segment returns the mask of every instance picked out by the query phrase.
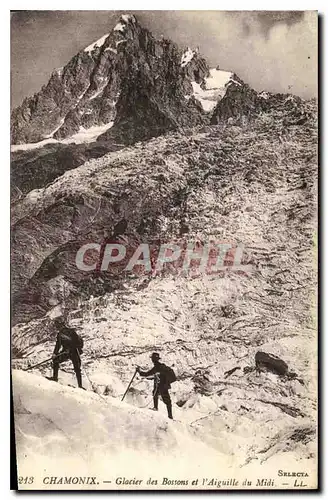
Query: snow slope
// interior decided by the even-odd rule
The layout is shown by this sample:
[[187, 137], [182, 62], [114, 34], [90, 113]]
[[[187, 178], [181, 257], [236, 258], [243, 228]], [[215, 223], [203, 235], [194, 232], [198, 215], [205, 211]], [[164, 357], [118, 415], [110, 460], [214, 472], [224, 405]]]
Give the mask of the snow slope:
[[[114, 482], [116, 477], [127, 476], [127, 459], [129, 463], [131, 476], [142, 477], [146, 481], [152, 475], [171, 477], [191, 477], [203, 467], [216, 469], [219, 464], [227, 463], [228, 457], [203, 444], [199, 439], [195, 438], [195, 430], [177, 422], [172, 422], [159, 413], [151, 412], [147, 409], [139, 409], [117, 399], [109, 397], [103, 398], [94, 393], [63, 386], [36, 375], [13, 371], [16, 442], [18, 457], [18, 474], [23, 476], [32, 474], [37, 478], [34, 487], [47, 488], [42, 482], [44, 476], [71, 476], [96, 475], [99, 479], [99, 488], [117, 488]], [[107, 479], [112, 480], [114, 484], [110, 485], [101, 483]], [[36, 464], [40, 466], [38, 476]]]
[[[302, 463], [302, 449], [294, 450], [284, 449], [278, 440], [278, 454], [273, 457], [263, 454], [261, 463], [257, 455], [243, 464], [243, 444], [252, 436], [256, 436], [245, 415], [243, 425], [236, 425], [236, 418], [230, 414], [228, 420], [226, 410], [214, 411], [215, 403], [204, 396], [194, 407], [184, 412], [195, 421], [187, 426], [183, 409], [174, 410], [178, 420], [171, 421], [161, 412], [151, 412], [147, 407], [139, 408], [131, 404], [131, 399], [121, 402], [119, 397], [101, 396], [93, 392], [85, 391], [49, 381], [39, 375], [13, 370], [13, 386], [18, 476], [35, 476], [34, 484], [21, 486], [25, 488], [54, 489], [47, 478], [96, 476], [98, 484], [82, 487], [88, 489], [154, 489], [146, 483], [150, 477], [157, 482], [156, 488], [173, 489], [175, 485], [165, 483], [165, 479], [183, 481], [182, 489], [202, 489], [205, 480], [229, 481], [232, 477], [238, 482], [227, 486], [238, 488], [246, 477], [253, 480], [256, 488], [257, 477], [275, 477], [278, 486], [277, 470], [286, 467], [293, 460], [293, 469], [304, 470]], [[141, 485], [123, 485], [116, 482], [122, 477], [142, 480]], [[280, 439], [288, 440], [288, 436], [295, 434], [295, 426], [281, 434]], [[76, 485], [58, 484], [55, 489], [76, 489]], [[306, 463], [306, 470], [311, 473], [308, 482], [314, 483], [314, 472]], [[308, 432], [305, 422], [296, 432]], [[215, 489], [222, 487], [215, 483], [209, 486]], [[194, 479], [198, 479], [197, 484], [191, 485]], [[295, 465], [296, 456], [301, 463]], [[233, 445], [236, 453], [230, 453]]]

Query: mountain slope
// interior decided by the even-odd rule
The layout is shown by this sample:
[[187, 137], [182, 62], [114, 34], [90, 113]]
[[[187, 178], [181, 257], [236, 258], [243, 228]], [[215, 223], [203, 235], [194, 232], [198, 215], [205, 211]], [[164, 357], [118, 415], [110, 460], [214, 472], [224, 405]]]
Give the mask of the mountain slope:
[[291, 96], [270, 94], [253, 90], [234, 73], [217, 68], [210, 68], [198, 50], [182, 49], [168, 39], [156, 40], [150, 32], [142, 27], [134, 16], [123, 15], [111, 32], [81, 51], [63, 68], [54, 71], [48, 83], [35, 95], [26, 99], [12, 114], [11, 126], [12, 136], [12, 172], [11, 183], [13, 204], [31, 190], [44, 187], [66, 171], [81, 165], [86, 161], [123, 148], [128, 145], [178, 129], [210, 123], [215, 124], [233, 120], [236, 125], [279, 107], [285, 115], [292, 115], [293, 123], [309, 119], [304, 111], [306, 105], [301, 99]]
[[[82, 334], [86, 342], [85, 359], [88, 374], [109, 373], [127, 384], [134, 364], [146, 365], [149, 351], [158, 350], [170, 364], [174, 364], [179, 375], [186, 384], [177, 390], [176, 401], [192, 405], [196, 394], [204, 394], [210, 397], [225, 388], [228, 397], [220, 402], [231, 412], [228, 401], [236, 401], [237, 392], [239, 405], [245, 406], [245, 401], [254, 400], [252, 416], [258, 411], [258, 389], [263, 386], [261, 407], [272, 413], [270, 401], [293, 413], [302, 422], [305, 414], [312, 422], [315, 403], [315, 387], [313, 382], [316, 361], [313, 304], [316, 279], [314, 268], [314, 246], [316, 186], [316, 137], [315, 106], [308, 103], [307, 112], [313, 118], [302, 125], [282, 126], [283, 118], [273, 113], [254, 120], [251, 128], [232, 125], [216, 126], [183, 134], [174, 133], [107, 155], [68, 172], [46, 188], [30, 193], [13, 210], [13, 254], [14, 324], [12, 343], [15, 358], [29, 358], [37, 362], [51, 353], [55, 331], [52, 319], [63, 306], [69, 314], [69, 320]], [[245, 249], [243, 262], [254, 266], [249, 275], [232, 271], [214, 276], [156, 275], [122, 272], [122, 267], [98, 274], [78, 270], [75, 263], [76, 252], [85, 242], [101, 242], [104, 237], [104, 228], [108, 229], [123, 218], [128, 221], [126, 236], [132, 247], [137, 242], [165, 242], [180, 238], [203, 242], [210, 236], [218, 241], [243, 242]], [[243, 375], [243, 368], [253, 367], [256, 350], [272, 352], [284, 359], [305, 385], [297, 380], [257, 379], [254, 373]], [[224, 372], [237, 366], [241, 367], [228, 381], [224, 377]], [[281, 408], [270, 422], [285, 413]], [[272, 438], [279, 429], [269, 431]]]
[[[300, 244], [310, 245], [313, 226], [304, 226], [313, 216], [313, 173], [316, 155], [315, 105], [308, 103], [306, 112], [309, 117], [303, 125], [287, 124], [286, 115], [281, 115], [280, 108], [252, 122], [251, 130], [246, 126], [219, 126], [196, 132], [173, 134], [109, 154], [68, 172], [45, 188], [30, 193], [13, 207], [13, 282], [15, 321], [23, 319], [20, 311], [24, 310], [26, 319], [34, 317], [33, 308], [41, 308], [37, 314], [42, 314], [51, 308], [53, 301], [47, 282], [57, 276], [62, 276], [78, 294], [79, 287], [102, 289], [94, 275], [82, 273], [76, 269], [75, 258], [77, 249], [87, 242], [102, 242], [105, 230], [109, 230], [115, 223], [124, 218], [128, 221], [127, 237], [137, 242], [146, 237], [151, 240], [180, 237], [187, 232], [188, 237], [204, 239], [206, 234], [243, 242], [245, 246], [249, 242], [248, 232], [262, 247], [262, 241], [269, 238], [269, 227], [274, 235], [278, 231], [284, 239], [294, 224], [302, 230]], [[200, 222], [197, 209], [188, 203], [201, 193], [208, 198], [219, 224], [207, 218]], [[266, 212], [267, 196], [271, 191], [277, 212], [271, 220]], [[244, 202], [234, 205], [235, 188], [243, 195]], [[236, 226], [231, 225], [232, 213], [241, 218]], [[306, 216], [296, 216], [294, 203]], [[289, 206], [283, 212], [280, 199]], [[115, 287], [116, 279], [109, 278], [110, 285]], [[262, 201], [255, 195], [259, 190], [262, 194]], [[277, 227], [277, 216], [280, 222]]]

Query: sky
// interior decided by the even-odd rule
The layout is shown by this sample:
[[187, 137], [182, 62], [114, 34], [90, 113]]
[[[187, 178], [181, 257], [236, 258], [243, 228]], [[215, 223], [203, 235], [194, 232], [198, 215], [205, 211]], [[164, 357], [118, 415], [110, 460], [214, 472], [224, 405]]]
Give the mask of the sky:
[[[304, 98], [311, 98], [317, 96], [317, 11], [181, 11], [128, 11], [136, 15], [142, 25], [150, 30], [157, 37], [163, 36], [170, 38], [182, 47], [199, 48], [211, 66], [235, 72], [238, 76], [255, 89], [276, 92], [291, 92]], [[37, 92], [48, 80], [53, 69], [63, 66], [80, 50], [110, 31], [116, 23], [118, 18], [124, 11], [19, 11], [11, 13], [11, 104], [13, 108], [21, 103], [24, 98]]]

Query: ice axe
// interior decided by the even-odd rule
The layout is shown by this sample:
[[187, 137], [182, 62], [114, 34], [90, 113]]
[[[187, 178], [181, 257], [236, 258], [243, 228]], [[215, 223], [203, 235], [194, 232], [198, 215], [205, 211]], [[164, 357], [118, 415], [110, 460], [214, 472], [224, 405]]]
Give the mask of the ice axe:
[[[54, 359], [56, 358], [51, 357], [43, 361], [38, 363], [38, 364], [30, 366], [27, 368], [23, 369], [23, 371], [27, 371], [40, 366], [48, 362], [53, 360]], [[61, 353], [55, 356], [57, 357], [61, 354], [63, 353]]]
[[121, 400], [122, 401], [123, 401], [133, 381], [138, 371], [138, 369], [136, 369], [134, 373], [132, 379], [131, 377], [130, 383], [129, 383], [127, 388]]

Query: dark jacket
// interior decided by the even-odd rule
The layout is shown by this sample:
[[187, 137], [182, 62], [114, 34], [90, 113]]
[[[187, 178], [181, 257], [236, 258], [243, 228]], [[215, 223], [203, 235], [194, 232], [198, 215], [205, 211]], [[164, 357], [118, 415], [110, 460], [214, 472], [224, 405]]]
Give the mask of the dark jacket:
[[[162, 388], [170, 389], [171, 385], [170, 384], [167, 380], [167, 376], [166, 365], [158, 361], [158, 362], [155, 363], [153, 368], [148, 371], [143, 371], [139, 370], [139, 374], [144, 377], [146, 377], [158, 374], [159, 376], [159, 386]], [[156, 376], [154, 380], [154, 385], [156, 385]]]
[[55, 355], [59, 353], [60, 350], [72, 353], [77, 351], [80, 352], [79, 345], [78, 336], [75, 330], [67, 327], [63, 327], [58, 333], [55, 347], [54, 352]]

